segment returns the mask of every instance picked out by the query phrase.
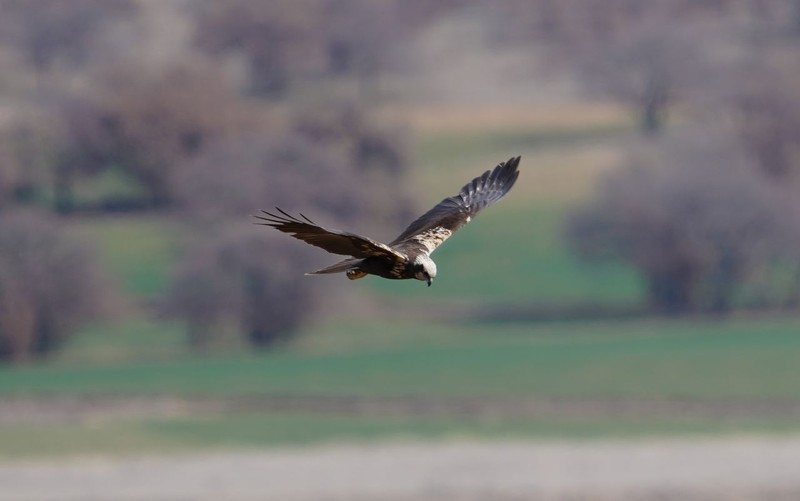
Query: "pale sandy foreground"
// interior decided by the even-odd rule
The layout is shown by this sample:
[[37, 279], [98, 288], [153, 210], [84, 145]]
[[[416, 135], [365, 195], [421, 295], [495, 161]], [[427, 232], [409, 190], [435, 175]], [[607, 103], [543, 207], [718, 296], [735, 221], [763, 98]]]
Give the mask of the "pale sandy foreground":
[[391, 444], [358, 446], [334, 445], [325, 447], [132, 458], [92, 458], [0, 463], [0, 500], [273, 500], [277, 501], [322, 500], [426, 500], [490, 501], [521, 500], [661, 500], [800, 500], [800, 437], [744, 437], [719, 439], [580, 442], [502, 443], [479, 442]]

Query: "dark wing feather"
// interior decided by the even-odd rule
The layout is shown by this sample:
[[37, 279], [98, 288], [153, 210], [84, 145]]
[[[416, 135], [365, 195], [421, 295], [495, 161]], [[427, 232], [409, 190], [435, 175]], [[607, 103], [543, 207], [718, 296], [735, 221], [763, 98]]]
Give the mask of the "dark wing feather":
[[262, 210], [263, 216], [259, 215], [253, 216], [263, 222], [257, 224], [270, 226], [312, 245], [319, 247], [331, 253], [348, 256], [352, 256], [356, 258], [381, 257], [397, 260], [406, 261], [406, 256], [392, 249], [386, 245], [366, 237], [334, 229], [327, 229], [317, 225], [300, 213], [302, 220], [290, 215], [276, 206], [279, 215]]
[[445, 199], [409, 225], [390, 245], [400, 250], [415, 248], [429, 254], [456, 231], [466, 224], [483, 209], [503, 198], [514, 184], [519, 174], [518, 169], [520, 158], [519, 156], [497, 165], [492, 171], [487, 171], [464, 186], [457, 195]]

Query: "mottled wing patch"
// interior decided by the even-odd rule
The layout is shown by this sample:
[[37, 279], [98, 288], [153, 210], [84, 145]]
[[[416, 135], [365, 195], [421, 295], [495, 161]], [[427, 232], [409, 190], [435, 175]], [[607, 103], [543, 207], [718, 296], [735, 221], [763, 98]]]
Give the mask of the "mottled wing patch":
[[427, 212], [415, 220], [397, 237], [388, 245], [394, 248], [406, 249], [408, 243], [413, 247], [418, 246], [429, 253], [456, 231], [468, 223], [481, 211], [504, 197], [515, 183], [519, 173], [518, 169], [520, 158], [516, 157], [499, 164], [493, 169], [477, 177], [462, 187], [458, 194], [446, 198]]
[[432, 252], [443, 242], [452, 235], [452, 231], [442, 226], [437, 226], [432, 228], [428, 229], [417, 235], [413, 236], [410, 240], [418, 243], [425, 247], [428, 255]]

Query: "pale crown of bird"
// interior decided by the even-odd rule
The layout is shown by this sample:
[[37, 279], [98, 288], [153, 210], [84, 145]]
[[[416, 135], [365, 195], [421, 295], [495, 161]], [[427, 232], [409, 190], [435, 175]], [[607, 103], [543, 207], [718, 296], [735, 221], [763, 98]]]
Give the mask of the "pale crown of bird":
[[435, 262], [426, 254], [418, 254], [414, 259], [415, 278], [422, 281], [427, 281], [436, 277], [437, 271]]

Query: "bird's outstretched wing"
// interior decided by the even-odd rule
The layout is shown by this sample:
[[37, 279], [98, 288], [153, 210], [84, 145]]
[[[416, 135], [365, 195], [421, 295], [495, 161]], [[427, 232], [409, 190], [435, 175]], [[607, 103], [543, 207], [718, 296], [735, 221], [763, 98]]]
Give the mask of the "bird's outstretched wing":
[[316, 224], [301, 214], [303, 220], [293, 217], [276, 206], [276, 210], [281, 214], [275, 214], [262, 210], [262, 215], [253, 216], [262, 221], [259, 224], [273, 227], [296, 238], [335, 254], [351, 256], [361, 259], [375, 256], [388, 258], [394, 260], [406, 261], [406, 256], [384, 244], [366, 237], [334, 229], [326, 229]]
[[466, 224], [483, 209], [504, 197], [517, 180], [520, 157], [517, 156], [499, 164], [491, 171], [487, 171], [464, 186], [457, 195], [445, 199], [413, 222], [389, 245], [398, 250], [413, 249], [429, 254], [454, 233]]

